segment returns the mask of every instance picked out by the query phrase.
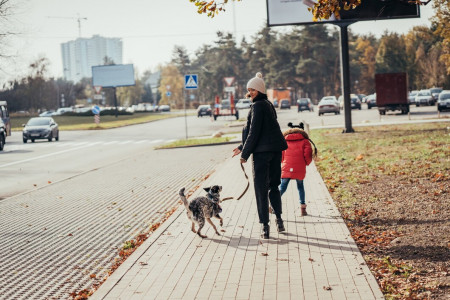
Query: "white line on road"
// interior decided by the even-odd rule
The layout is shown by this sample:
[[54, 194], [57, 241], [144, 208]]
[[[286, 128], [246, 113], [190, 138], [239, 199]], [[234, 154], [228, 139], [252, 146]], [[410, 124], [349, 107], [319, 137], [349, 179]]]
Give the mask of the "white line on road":
[[89, 144], [75, 148], [72, 148], [64, 150], [58, 152], [54, 152], [39, 156], [19, 161], [17, 161], [9, 163], [2, 165], [0, 165], [0, 168], [6, 167], [23, 163], [27, 162], [44, 158], [51, 156], [52, 156], [65, 153], [68, 152], [75, 151], [80, 149], [89, 147], [94, 145], [97, 143], [91, 143], [93, 144]]

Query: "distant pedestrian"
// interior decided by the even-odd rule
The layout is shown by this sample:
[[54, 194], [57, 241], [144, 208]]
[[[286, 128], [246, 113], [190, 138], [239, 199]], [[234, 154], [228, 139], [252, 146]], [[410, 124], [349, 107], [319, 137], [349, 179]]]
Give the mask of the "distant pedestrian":
[[[301, 216], [307, 216], [305, 197], [305, 191], [303, 181], [306, 174], [306, 168], [311, 162], [313, 157], [312, 150], [308, 134], [304, 130], [303, 122], [296, 126], [289, 122], [288, 126], [292, 128], [283, 133], [288, 145], [288, 149], [282, 152], [282, 170], [280, 190], [282, 196], [286, 190], [291, 179], [295, 179], [296, 181], [299, 194], [301, 209]], [[316, 147], [314, 155], [318, 154]]]
[[263, 224], [262, 233], [263, 238], [268, 239], [270, 230], [269, 223], [269, 200], [276, 216], [277, 228], [279, 232], [285, 231], [284, 225], [281, 216], [282, 212], [281, 201], [281, 197], [279, 189], [281, 174], [281, 163], [282, 151], [287, 149], [287, 143], [283, 136], [277, 119], [277, 115], [274, 106], [267, 98], [264, 81], [261, 73], [257, 73], [255, 77], [249, 80], [247, 84], [247, 88], [253, 103], [248, 113], [246, 126], [242, 130], [242, 144], [233, 150], [233, 157], [241, 153], [241, 163], [245, 163], [253, 153], [253, 170], [254, 186], [258, 212], [259, 222]]

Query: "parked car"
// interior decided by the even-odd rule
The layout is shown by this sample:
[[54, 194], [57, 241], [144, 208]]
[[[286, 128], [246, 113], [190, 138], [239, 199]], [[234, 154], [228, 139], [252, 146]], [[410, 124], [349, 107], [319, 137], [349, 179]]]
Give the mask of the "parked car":
[[334, 96], [325, 96], [319, 101], [326, 100], [332, 100], [336, 102], [338, 105], [338, 101], [336, 97]]
[[337, 98], [333, 96], [331, 97], [323, 97], [320, 101], [318, 105], [319, 112], [318, 113], [319, 116], [323, 115], [325, 113], [331, 113], [340, 114], [340, 110], [339, 105], [336, 99]]
[[435, 88], [430, 88], [430, 91], [434, 98], [437, 99], [438, 99], [440, 94], [443, 90], [444, 89], [440, 88], [434, 87]]
[[368, 109], [372, 109], [370, 108], [375, 107], [377, 106], [376, 99], [376, 93], [370, 95], [369, 96], [368, 94], [366, 102], [368, 107]]
[[212, 116], [212, 110], [210, 105], [199, 105], [197, 109], [197, 116], [199, 117], [208, 116]]
[[244, 99], [240, 99], [237, 103], [235, 107], [237, 108], [235, 109], [246, 109], [250, 108], [250, 107], [252, 103], [251, 99], [246, 98]]
[[415, 104], [415, 99], [419, 91], [418, 90], [414, 90], [410, 92], [408, 98], [409, 104]]
[[[356, 94], [352, 94], [350, 95], [351, 105], [351, 109], [357, 109], [361, 110], [361, 102], [359, 98]], [[339, 106], [341, 110], [344, 109], [344, 102], [342, 94], [338, 99], [339, 99]]]
[[168, 105], [161, 105], [158, 107], [158, 111], [162, 112], [166, 112], [170, 111], [170, 106]]
[[51, 110], [49, 111], [45, 111], [38, 115], [41, 117], [50, 117], [54, 115], [55, 113], [55, 112]]
[[423, 89], [425, 90], [420, 90], [415, 99], [415, 104], [417, 107], [421, 105], [435, 105], [436, 100], [429, 89]]
[[50, 143], [54, 137], [57, 142], [59, 139], [59, 130], [58, 125], [53, 118], [49, 117], [35, 117], [30, 119], [27, 123], [22, 126], [24, 126], [23, 131], [23, 142], [26, 144], [29, 139], [33, 142], [37, 139], [47, 139]]
[[304, 110], [307, 110], [311, 112], [314, 111], [314, 108], [312, 103], [310, 99], [311, 98], [301, 98], [297, 100], [298, 112], [300, 112]]
[[6, 140], [6, 127], [4, 123], [0, 117], [0, 150], [1, 152], [4, 148], [4, 147]]
[[73, 108], [71, 107], [60, 107], [62, 108], [58, 108], [56, 112], [53, 112], [52, 116], [62, 115], [66, 113], [67, 112], [72, 112], [73, 110]]
[[368, 95], [362, 94], [357, 94], [357, 96], [359, 99], [361, 103], [365, 103], [367, 96]]
[[281, 99], [280, 102], [280, 109], [290, 109], [291, 107], [290, 100], [288, 99]]
[[437, 107], [438, 111], [450, 110], [450, 90], [444, 90], [439, 94], [439, 98], [437, 103]]

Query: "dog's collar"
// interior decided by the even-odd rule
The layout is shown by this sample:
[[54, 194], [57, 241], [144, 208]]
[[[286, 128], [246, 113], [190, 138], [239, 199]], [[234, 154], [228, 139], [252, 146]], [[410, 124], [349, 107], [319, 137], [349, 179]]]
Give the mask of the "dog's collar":
[[207, 198], [210, 200], [214, 202], [218, 200], [215, 199], [217, 198], [215, 197], [209, 193], [207, 193]]

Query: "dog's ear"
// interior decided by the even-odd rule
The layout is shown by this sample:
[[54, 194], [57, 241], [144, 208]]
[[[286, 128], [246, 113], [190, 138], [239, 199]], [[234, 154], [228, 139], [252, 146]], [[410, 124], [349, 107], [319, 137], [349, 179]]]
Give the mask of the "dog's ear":
[[211, 188], [212, 187], [207, 187], [203, 189], [208, 193], [209, 193], [209, 192]]

